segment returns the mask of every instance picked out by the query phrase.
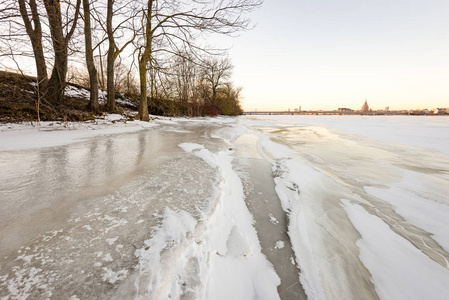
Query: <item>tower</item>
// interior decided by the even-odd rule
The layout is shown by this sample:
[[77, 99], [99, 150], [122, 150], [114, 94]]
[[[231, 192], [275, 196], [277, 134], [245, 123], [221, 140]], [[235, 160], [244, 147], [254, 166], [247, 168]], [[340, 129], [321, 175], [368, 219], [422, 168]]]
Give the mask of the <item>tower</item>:
[[367, 103], [367, 100], [365, 100], [365, 102], [362, 107], [362, 112], [368, 112], [369, 111], [369, 107]]

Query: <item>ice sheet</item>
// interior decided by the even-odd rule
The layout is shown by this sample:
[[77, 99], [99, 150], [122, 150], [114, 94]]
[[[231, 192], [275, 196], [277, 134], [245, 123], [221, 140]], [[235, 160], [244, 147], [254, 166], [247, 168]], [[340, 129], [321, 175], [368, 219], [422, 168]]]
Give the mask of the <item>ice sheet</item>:
[[[241, 123], [257, 132], [261, 138], [258, 151], [273, 165], [273, 173], [276, 190], [284, 210], [289, 216], [289, 232], [298, 265], [301, 270], [300, 280], [309, 297], [320, 299], [351, 299], [355, 298], [372, 299], [395, 299], [396, 294], [393, 289], [380, 294], [379, 290], [385, 289], [383, 281], [372, 279], [372, 267], [378, 257], [371, 257], [371, 265], [359, 257], [360, 251], [369, 251], [359, 249], [360, 230], [340, 205], [340, 198], [363, 205], [369, 214], [374, 214], [391, 229], [391, 233], [401, 239], [410, 241], [408, 250], [421, 253], [424, 262], [415, 267], [427, 274], [436, 268], [441, 273], [447, 271], [449, 256], [447, 249], [449, 219], [447, 215], [449, 204], [449, 159], [446, 153], [449, 148], [448, 131], [449, 123], [446, 118], [437, 117], [421, 118], [380, 117], [270, 116], [252, 116], [239, 119]], [[376, 276], [388, 280], [390, 285], [405, 286], [403, 281], [395, 276], [391, 276], [388, 269], [378, 269]], [[379, 229], [379, 248], [384, 241], [387, 249], [391, 234]], [[413, 285], [418, 295], [426, 295], [427, 287], [412, 282], [419, 277], [406, 282]], [[448, 287], [440, 282], [436, 284], [439, 291], [436, 296], [449, 293]], [[413, 258], [403, 264], [413, 264]], [[399, 268], [403, 273], [409, 270]]]
[[245, 117], [251, 121], [256, 119], [260, 126], [275, 122], [277, 126], [281, 125], [288, 126], [305, 126], [315, 125], [324, 126], [337, 129], [341, 131], [388, 143], [392, 143], [433, 149], [449, 156], [449, 129], [449, 118], [442, 116], [316, 116], [302, 115], [298, 116], [272, 115], [270, 116], [264, 115], [262, 116], [251, 116]]
[[344, 207], [351, 221], [360, 233], [362, 238], [356, 243], [360, 248], [360, 258], [371, 273], [377, 292], [382, 299], [447, 299], [449, 282], [449, 270], [440, 265], [418, 250], [408, 241], [391, 231], [389, 226], [379, 218], [370, 214], [358, 204], [351, 204], [348, 200], [343, 200]]

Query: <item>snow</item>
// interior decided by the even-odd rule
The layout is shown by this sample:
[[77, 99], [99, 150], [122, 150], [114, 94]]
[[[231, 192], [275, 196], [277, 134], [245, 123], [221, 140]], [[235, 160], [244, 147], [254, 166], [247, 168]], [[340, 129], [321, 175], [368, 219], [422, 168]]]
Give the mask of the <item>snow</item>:
[[119, 134], [138, 131], [147, 128], [157, 126], [157, 124], [139, 121], [130, 121], [122, 123], [116, 122], [123, 117], [119, 115], [108, 115], [103, 119], [98, 119], [92, 122], [41, 122], [42, 126], [36, 125], [32, 126], [25, 124], [0, 124], [0, 151], [8, 151], [37, 149], [65, 145], [86, 140], [93, 137], [114, 134]]
[[270, 213], [269, 215], [270, 221], [272, 224], [276, 225], [280, 222]]
[[[1, 124], [0, 132], [0, 162], [6, 167], [11, 157], [27, 157], [12, 168], [25, 179], [15, 190], [3, 184], [0, 198], [17, 194], [19, 198], [61, 197], [39, 209], [61, 214], [66, 208], [71, 214], [63, 223], [32, 236], [29, 241], [14, 249], [8, 261], [14, 268], [0, 265], [0, 296], [19, 298], [81, 297], [76, 288], [86, 284], [86, 278], [95, 285], [88, 295], [95, 299], [96, 286], [115, 294], [106, 296], [161, 299], [279, 299], [280, 280], [264, 251], [281, 254], [293, 245], [286, 264], [299, 268], [293, 283], [299, 280], [309, 299], [444, 299], [449, 293], [449, 198], [448, 120], [440, 117], [419, 118], [381, 117], [319, 117], [265, 116], [233, 118], [160, 118], [152, 122], [124, 121], [120, 115], [110, 115], [90, 123], [44, 123], [40, 127], [27, 124]], [[235, 157], [238, 152], [258, 152], [261, 156], [247, 155], [249, 159], [263, 159], [271, 164], [275, 192], [288, 220], [288, 229], [268, 210], [262, 219], [269, 225], [289, 232], [287, 237], [276, 237], [263, 249], [259, 240], [272, 232], [256, 232], [253, 216], [246, 206], [244, 187]], [[25, 167], [52, 157], [57, 151], [34, 155], [33, 150], [81, 142], [93, 141], [94, 147], [67, 148], [70, 155], [51, 166], [51, 173], [65, 172], [68, 182], [66, 191], [49, 192], [41, 173], [26, 175]], [[81, 159], [86, 153], [98, 151], [97, 138], [109, 134], [111, 144], [122, 134], [136, 132], [120, 143], [109, 147], [107, 155], [124, 163], [105, 162], [104, 151], [98, 158]], [[235, 138], [244, 135], [257, 136], [252, 149], [238, 149]], [[87, 168], [90, 174], [82, 185], [80, 168]], [[246, 174], [244, 180], [257, 180], [259, 174]], [[70, 290], [57, 290], [64, 286], [80, 283]], [[88, 169], [93, 160], [100, 167], [94, 170]], [[265, 199], [269, 193], [253, 192]], [[43, 226], [47, 224], [45, 217], [37, 220]], [[26, 205], [13, 211], [20, 215]], [[30, 193], [20, 194], [21, 189], [31, 189]], [[43, 188], [35, 197], [36, 185]], [[64, 179], [49, 177], [50, 182]], [[59, 207], [61, 198], [68, 202]]]
[[115, 282], [123, 280], [127, 277], [128, 273], [128, 270], [120, 270], [115, 272], [105, 267], [103, 269], [104, 272], [103, 276], [103, 280], [108, 282], [112, 284], [117, 283]]
[[202, 145], [197, 144], [193, 143], [181, 143], [183, 144], [179, 144], [179, 148], [180, 147], [185, 151], [189, 153], [193, 152], [195, 150], [204, 149], [204, 146]]
[[432, 234], [432, 237], [449, 253], [449, 222], [447, 221], [449, 218], [449, 206], [419, 196], [415, 193], [399, 186], [394, 186], [388, 189], [385, 189], [373, 187], [365, 187], [366, 191], [378, 198], [390, 203], [395, 207], [395, 211], [406, 219], [410, 223]]
[[[277, 286], [280, 282], [270, 263], [262, 253], [257, 235], [253, 226], [252, 217], [245, 205], [242, 185], [239, 178], [232, 168], [232, 154], [228, 151], [215, 154], [211, 152], [203, 145], [192, 143], [181, 143], [180, 147], [204, 161], [210, 166], [218, 169], [222, 179], [218, 188], [219, 193], [217, 202], [209, 215], [198, 223], [187, 212], [166, 210], [161, 225], [152, 239], [145, 242], [146, 248], [138, 249], [135, 254], [139, 259], [139, 265], [140, 275], [137, 282], [142, 282], [146, 277], [148, 282], [145, 286], [145, 290], [149, 292], [152, 298], [163, 299], [185, 295], [194, 298], [217, 299], [278, 299]], [[169, 252], [163, 252], [167, 248], [173, 249]]]
[[280, 240], [276, 242], [275, 245], [275, 249], [283, 249], [285, 245], [283, 241]]
[[[255, 131], [260, 137], [258, 148], [261, 155], [272, 164], [276, 192], [289, 220], [288, 232], [301, 274], [299, 278], [308, 296], [313, 299], [345, 299], [358, 298], [405, 299], [444, 298], [449, 292], [447, 283], [449, 254], [447, 253], [449, 225], [449, 175], [445, 170], [449, 169], [448, 151], [449, 147], [449, 123], [447, 118], [393, 118], [281, 116], [252, 116], [239, 119], [240, 123]], [[345, 203], [359, 203], [354, 208], [348, 204], [342, 207], [340, 199], [347, 199]], [[412, 284], [412, 292], [400, 294]], [[377, 216], [375, 221], [367, 217], [375, 212]], [[409, 256], [401, 258], [401, 250]], [[390, 251], [397, 246], [399, 251]], [[369, 214], [362, 206], [369, 209]]]
[[449, 270], [432, 260], [414, 247], [410, 242], [396, 234], [381, 219], [368, 213], [362, 206], [343, 200], [342, 202], [351, 221], [360, 233], [362, 238], [357, 243], [360, 249], [360, 257], [364, 264], [370, 271], [378, 293], [381, 299], [447, 299], [449, 282]]
[[[87, 101], [90, 97], [90, 91], [86, 89], [77, 87], [71, 85], [67, 85], [64, 92], [66, 96], [81, 98], [85, 98]], [[121, 95], [115, 99], [116, 103], [119, 103], [137, 108], [134, 103], [124, 97], [123, 94], [119, 94]], [[107, 100], [107, 91], [104, 91], [100, 89], [98, 91], [98, 98], [99, 104], [103, 105], [106, 104]]]
[[110, 245], [114, 244], [118, 239], [118, 235], [117, 237], [108, 239], [106, 239], [106, 242]]
[[417, 147], [424, 147], [435, 150], [447, 155], [449, 154], [449, 131], [445, 130], [449, 125], [449, 118], [442, 116], [414, 116], [410, 117], [406, 116], [317, 116], [303, 115], [297, 116], [275, 115], [251, 116], [247, 118], [254, 122], [266, 126], [268, 122], [275, 122], [277, 126], [307, 126], [311, 124], [331, 128], [338, 129], [339, 131], [357, 135], [387, 143], [392, 143]]

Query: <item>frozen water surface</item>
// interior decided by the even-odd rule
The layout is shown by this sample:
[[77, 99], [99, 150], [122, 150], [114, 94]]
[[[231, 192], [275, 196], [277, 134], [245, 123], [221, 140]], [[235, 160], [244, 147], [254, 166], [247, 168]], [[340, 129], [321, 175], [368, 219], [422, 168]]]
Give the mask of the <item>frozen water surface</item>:
[[5, 299], [369, 299], [446, 299], [449, 292], [449, 121], [443, 117], [381, 117], [269, 116], [204, 119], [159, 119], [149, 123], [130, 122], [125, 124], [116, 121], [120, 116], [111, 116], [102, 123], [75, 125], [69, 128], [45, 124], [40, 130], [22, 125], [1, 125], [0, 130], [0, 298]]
[[0, 153], [2, 171], [1, 206], [1, 284], [1, 296], [38, 298], [50, 296], [58, 299], [75, 295], [80, 298], [105, 297], [112, 292], [111, 285], [124, 280], [133, 270], [137, 263], [135, 252], [157, 228], [167, 211], [183, 211], [197, 219], [209, 209], [214, 191], [213, 187], [218, 179], [213, 170], [193, 157], [189, 157], [176, 145], [185, 140], [201, 140], [205, 137], [199, 128], [193, 127], [194, 132], [190, 135], [154, 130], [96, 138], [88, 141], [55, 148]]
[[[0, 251], [0, 296], [6, 299], [70, 299], [108, 299], [139, 298], [162, 299], [172, 298], [195, 299], [201, 298], [276, 299], [279, 279], [271, 264], [262, 253], [252, 217], [246, 206], [241, 180], [232, 168], [233, 152], [230, 140], [242, 130], [232, 119], [200, 120], [157, 120], [160, 126], [132, 133], [98, 136], [83, 141], [62, 146], [0, 152], [1, 175], [0, 186], [1, 195], [0, 236], [2, 241]], [[7, 141], [21, 140], [8, 134]]]
[[242, 123], [258, 132], [261, 138], [259, 145], [260, 151], [272, 165], [277, 194], [289, 218], [288, 232], [301, 273], [300, 280], [308, 297], [315, 299], [445, 299], [449, 293], [448, 247], [449, 201], [449, 120], [444, 117], [395, 117], [257, 116], [240, 119]]

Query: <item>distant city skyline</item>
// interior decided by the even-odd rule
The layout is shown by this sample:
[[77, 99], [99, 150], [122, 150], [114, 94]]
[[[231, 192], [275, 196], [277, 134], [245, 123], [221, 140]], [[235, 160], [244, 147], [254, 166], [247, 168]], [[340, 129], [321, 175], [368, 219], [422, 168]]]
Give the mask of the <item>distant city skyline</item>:
[[233, 81], [242, 87], [242, 105], [245, 110], [284, 110], [298, 108], [301, 104], [302, 110], [332, 110], [344, 107], [360, 109], [366, 98], [373, 109], [383, 109], [388, 106], [391, 110], [404, 109], [430, 109], [449, 106], [449, 0], [427, 0], [392, 1], [388, 0], [364, 1], [349, 0], [337, 1], [332, 0], [310, 1], [266, 0], [260, 9], [252, 14], [251, 18], [258, 25], [253, 30], [243, 33], [235, 39], [218, 38], [216, 42], [232, 46], [230, 56], [235, 67]]
[[[283, 109], [284, 108], [276, 109], [266, 109], [266, 111], [306, 111], [310, 110], [317, 111], [321, 110], [332, 111], [348, 110], [357, 111], [381, 111], [379, 110], [386, 111], [392, 111], [415, 110], [429, 110], [429, 111], [440, 108], [449, 109], [449, 103], [444, 103], [447, 105], [445, 106], [434, 107], [430, 108], [426, 107], [407, 108], [403, 107], [401, 108], [391, 109], [388, 105], [384, 107], [371, 107], [366, 98], [363, 103], [357, 108], [353, 108], [345, 106], [340, 106], [327, 109], [310, 109], [304, 108], [300, 105], [296, 107], [290, 107]], [[259, 109], [256, 107], [252, 109], [249, 108], [244, 111], [261, 111], [264, 109]], [[365, 107], [366, 104], [366, 109]]]
[[425, 108], [405, 109], [407, 108], [392, 109], [388, 106], [381, 108], [376, 108], [370, 107], [367, 100], [365, 100], [362, 106], [358, 108], [341, 107], [330, 109], [303, 109], [301, 105], [299, 107], [284, 109], [277, 109], [275, 110], [265, 109], [260, 110], [256, 108], [252, 109], [246, 109], [245, 111], [246, 113], [261, 112], [274, 112], [272, 113], [281, 112], [321, 112], [319, 111], [327, 112], [350, 113], [369, 113], [374, 112], [393, 113], [397, 113], [399, 112], [403, 114], [413, 112], [421, 112], [425, 114], [438, 114], [438, 112], [445, 114], [449, 114], [449, 106], [445, 107], [436, 107], [431, 109]]

